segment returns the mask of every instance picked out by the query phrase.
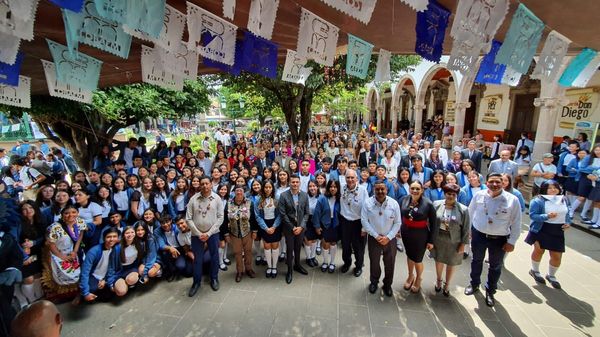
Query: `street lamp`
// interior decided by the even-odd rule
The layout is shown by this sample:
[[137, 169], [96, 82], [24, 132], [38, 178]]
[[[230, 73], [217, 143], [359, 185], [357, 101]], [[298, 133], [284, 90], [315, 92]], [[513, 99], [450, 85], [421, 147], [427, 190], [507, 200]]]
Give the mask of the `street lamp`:
[[[234, 135], [235, 133], [236, 135], [236, 120], [241, 114], [242, 113], [245, 106], [245, 101], [242, 96], [238, 99], [239, 109], [235, 109], [230, 105], [228, 110], [230, 115], [233, 120]], [[227, 108], [227, 103], [225, 99], [225, 97], [221, 96], [220, 102], [221, 108], [221, 110], [226, 110]]]

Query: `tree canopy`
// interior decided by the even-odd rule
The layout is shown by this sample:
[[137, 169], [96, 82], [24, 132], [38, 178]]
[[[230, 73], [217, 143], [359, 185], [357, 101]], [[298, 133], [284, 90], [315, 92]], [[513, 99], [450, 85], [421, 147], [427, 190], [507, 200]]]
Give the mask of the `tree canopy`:
[[174, 118], [203, 112], [210, 104], [209, 96], [211, 89], [201, 80], [185, 82], [183, 91], [169, 90], [145, 83], [140, 83], [108, 88], [95, 92], [91, 105], [87, 104], [49, 96], [32, 96], [31, 109], [0, 105], [0, 109], [10, 116], [20, 117], [23, 112], [27, 112], [47, 137], [70, 151], [79, 165], [84, 169], [89, 170], [93, 163], [93, 159], [103, 145], [109, 144], [119, 129], [135, 124], [146, 119], [159, 117]]
[[[347, 75], [345, 71], [346, 61], [346, 55], [341, 55], [336, 58], [332, 67], [324, 67], [311, 61], [306, 65], [312, 67], [312, 73], [308, 78], [304, 86], [288, 82], [282, 81], [281, 76], [283, 68], [280, 64], [276, 79], [271, 79], [243, 71], [238, 77], [226, 73], [219, 75], [222, 85], [227, 88], [230, 92], [243, 94], [254, 93], [264, 97], [267, 108], [261, 110], [262, 115], [268, 115], [272, 110], [267, 109], [279, 105], [289, 127], [293, 141], [307, 138], [313, 107], [315, 100], [322, 103], [328, 101], [332, 103], [334, 99], [343, 89], [348, 96], [356, 96], [358, 89], [363, 87], [374, 79], [376, 69], [377, 55], [372, 56], [367, 77], [363, 79]], [[400, 72], [418, 64], [421, 59], [417, 56], [404, 56], [396, 55], [391, 58], [390, 66], [393, 78], [397, 78]], [[323, 91], [334, 98], [318, 97]]]

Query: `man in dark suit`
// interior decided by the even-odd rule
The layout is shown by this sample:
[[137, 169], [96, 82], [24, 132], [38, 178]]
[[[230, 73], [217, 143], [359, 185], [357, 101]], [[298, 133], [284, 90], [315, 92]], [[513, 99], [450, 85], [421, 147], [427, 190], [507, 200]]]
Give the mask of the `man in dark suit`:
[[265, 168], [270, 166], [271, 165], [271, 161], [267, 158], [266, 159], [266, 154], [265, 150], [259, 150], [258, 155], [255, 161], [254, 160], [254, 164], [258, 169], [259, 174], [262, 176], [264, 169]]
[[295, 174], [290, 176], [290, 189], [281, 194], [278, 206], [279, 213], [281, 214], [281, 220], [282, 231], [286, 240], [286, 255], [288, 270], [285, 281], [289, 284], [292, 282], [293, 269], [303, 275], [309, 274], [300, 264], [300, 254], [309, 215], [309, 208], [308, 195], [300, 190], [300, 177]]
[[279, 143], [275, 143], [273, 147], [273, 150], [269, 152], [268, 157], [268, 158], [272, 164], [273, 160], [274, 162], [276, 157], [281, 156], [280, 144]]
[[403, 168], [412, 168], [412, 162], [411, 158], [415, 155], [417, 155], [419, 154], [415, 148], [414, 147], [410, 147], [408, 150], [408, 155], [404, 156], [402, 156], [398, 169]]
[[476, 149], [476, 141], [472, 140], [468, 142], [467, 149], [463, 150], [461, 153], [461, 159], [469, 159], [473, 161], [475, 165], [475, 169], [477, 172], [481, 172], [482, 152]]
[[376, 156], [374, 151], [370, 151], [371, 146], [366, 140], [363, 149], [365, 150], [359, 154], [358, 164], [361, 169], [364, 168], [368, 167], [368, 164], [373, 161], [376, 161]]

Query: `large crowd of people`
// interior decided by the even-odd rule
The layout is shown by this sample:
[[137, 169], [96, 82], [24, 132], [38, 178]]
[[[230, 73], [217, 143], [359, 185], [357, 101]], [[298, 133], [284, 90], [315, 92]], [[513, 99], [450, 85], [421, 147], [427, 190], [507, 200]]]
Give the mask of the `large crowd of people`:
[[[576, 140], [570, 141], [554, 166], [554, 154], [545, 154], [543, 162], [530, 164], [531, 141], [523, 136], [515, 154], [494, 143], [486, 156], [481, 134], [464, 140], [465, 147], [447, 143], [446, 126], [439, 136], [427, 132], [427, 139], [409, 130], [384, 137], [368, 129], [352, 133], [339, 126], [320, 132], [311, 131], [306, 139], [293, 143], [286, 132], [276, 128], [246, 136], [220, 130], [202, 141], [200, 148], [192, 148], [189, 140], [168, 143], [157, 137], [157, 145], [149, 151], [142, 136], [102, 147], [94, 160], [93, 170], [82, 172], [64, 149], [29, 146], [27, 151], [13, 148], [12, 156], [0, 149], [1, 190], [5, 198], [18, 203], [19, 222], [3, 224], [0, 234], [0, 298], [10, 301], [14, 293], [23, 307], [42, 297], [55, 301], [92, 302], [113, 296], [125, 296], [132, 289], [159, 277], [169, 282], [182, 277], [191, 278], [188, 296], [194, 296], [202, 284], [203, 274], [207, 274], [213, 291], [220, 290], [219, 275], [235, 265], [235, 282], [259, 276], [256, 268], [264, 269], [264, 278], [276, 278], [281, 271], [288, 285], [313, 267], [324, 273], [348, 273], [359, 278], [363, 273], [365, 249], [370, 262], [368, 291], [375, 294], [380, 286], [385, 296], [393, 296], [392, 285], [397, 252], [406, 253], [407, 278], [401, 288], [416, 294], [422, 289], [426, 251], [435, 262], [434, 290], [450, 297], [454, 268], [472, 255], [470, 281], [465, 290], [467, 296], [479, 291], [486, 252], [489, 270], [485, 287], [487, 305], [493, 306], [505, 255], [513, 250], [519, 239], [525, 202], [517, 187], [528, 172], [535, 187], [529, 209], [531, 224], [525, 242], [533, 246], [530, 275], [538, 282], [561, 288], [556, 275], [565, 248], [564, 235], [579, 204], [585, 204], [581, 217], [600, 229], [600, 153], [600, 145], [593, 148], [590, 155]], [[540, 260], [547, 249], [551, 257], [546, 277], [541, 276]], [[343, 264], [336, 266], [338, 247], [341, 251]], [[484, 177], [485, 157], [491, 157]], [[585, 217], [593, 205], [593, 219]], [[10, 308], [2, 305], [3, 314], [9, 315]]]

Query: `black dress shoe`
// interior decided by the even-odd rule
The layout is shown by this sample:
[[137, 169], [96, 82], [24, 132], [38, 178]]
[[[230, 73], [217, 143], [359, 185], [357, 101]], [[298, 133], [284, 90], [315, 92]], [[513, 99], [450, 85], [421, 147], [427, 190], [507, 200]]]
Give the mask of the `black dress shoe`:
[[211, 280], [211, 281], [210, 285], [213, 291], [218, 291], [219, 289], [219, 281], [215, 279]]
[[468, 296], [472, 295], [477, 292], [479, 291], [479, 286], [474, 286], [470, 284], [465, 288], [464, 293], [464, 294]]
[[307, 265], [312, 268], [316, 266], [313, 263], [312, 259], [306, 259], [305, 261], [306, 265]]
[[277, 274], [277, 269], [272, 269], [271, 276], [271, 278], [276, 278], [278, 273]]
[[373, 283], [369, 283], [371, 284], [368, 287], [368, 291], [372, 294], [374, 294], [377, 290], [378, 287], [377, 284]]
[[344, 264], [341, 268], [341, 270], [340, 268], [341, 273], [345, 273], [348, 272], [349, 268], [350, 270], [350, 264]]
[[355, 277], [359, 277], [362, 273], [362, 268], [355, 268], [353, 272], [353, 273]]
[[191, 297], [195, 296], [195, 295], [200, 288], [200, 283], [194, 283], [190, 289], [188, 293], [188, 296]]
[[313, 267], [318, 267], [319, 265], [319, 263], [317, 259], [316, 258], [312, 258]]
[[303, 275], [308, 275], [308, 274], [307, 270], [302, 267], [302, 266], [298, 264], [299, 265], [295, 265], [293, 269], [299, 273]]
[[291, 284], [293, 279], [293, 272], [290, 270], [289, 270], [286, 275], [286, 282], [287, 284]]
[[465, 252], [463, 254], [463, 260], [468, 258], [469, 257], [469, 253]]
[[387, 287], [385, 286], [382, 288], [384, 293], [387, 297], [392, 297], [393, 295], [393, 291], [391, 287], [389, 286]]
[[485, 301], [486, 299], [486, 305], [489, 307], [493, 307], [495, 305], [495, 301], [494, 296], [491, 292], [487, 291], [486, 292], [486, 296]]

